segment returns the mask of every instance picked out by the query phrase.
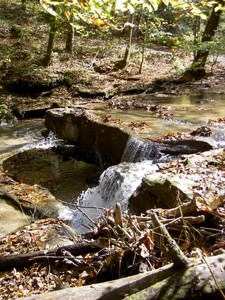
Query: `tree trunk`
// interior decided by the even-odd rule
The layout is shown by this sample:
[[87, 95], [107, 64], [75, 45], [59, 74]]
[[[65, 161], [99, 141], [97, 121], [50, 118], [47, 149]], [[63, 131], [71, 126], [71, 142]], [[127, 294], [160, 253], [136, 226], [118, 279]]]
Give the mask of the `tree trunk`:
[[130, 52], [132, 41], [133, 30], [133, 26], [129, 26], [128, 24], [127, 28], [128, 26], [130, 31], [129, 34], [129, 40], [126, 47], [123, 59], [119, 61], [115, 64], [115, 69], [121, 69], [121, 70], [126, 68], [129, 62], [130, 56]]
[[[200, 16], [195, 16], [193, 27], [194, 44], [196, 47], [197, 45], [198, 44], [200, 40], [200, 35], [199, 37], [200, 30], [201, 20]], [[197, 50], [194, 50], [193, 55], [193, 59], [195, 59], [197, 54]]]
[[54, 38], [57, 30], [56, 22], [56, 18], [54, 17], [53, 16], [50, 22], [50, 31], [49, 36], [47, 49], [45, 57], [43, 62], [44, 66], [48, 66], [50, 64], [51, 60], [52, 53], [53, 49]]
[[74, 33], [74, 27], [70, 24], [74, 22], [74, 18], [71, 14], [70, 21], [67, 25], [68, 29], [67, 30], [67, 35], [66, 46], [65, 48], [66, 52], [71, 53], [72, 53], [73, 49]]
[[26, 0], [21, 0], [22, 8], [25, 12], [26, 9]]
[[[218, 27], [222, 11], [221, 9], [217, 10], [215, 9], [220, 5], [224, 6], [224, 2], [223, 0], [219, 0], [213, 7], [202, 37], [201, 42], [201, 44], [203, 44], [212, 41]], [[209, 51], [206, 46], [206, 49], [199, 49], [196, 54], [191, 66], [185, 73], [183, 77], [188, 76], [192, 78], [193, 79], [199, 79], [205, 76], [205, 67], [207, 59], [209, 54]]]
[[142, 73], [143, 63], [144, 65], [145, 53], [146, 42], [146, 38], [145, 36], [143, 42], [142, 46], [141, 55], [141, 60], [139, 68], [138, 74], [141, 74]]

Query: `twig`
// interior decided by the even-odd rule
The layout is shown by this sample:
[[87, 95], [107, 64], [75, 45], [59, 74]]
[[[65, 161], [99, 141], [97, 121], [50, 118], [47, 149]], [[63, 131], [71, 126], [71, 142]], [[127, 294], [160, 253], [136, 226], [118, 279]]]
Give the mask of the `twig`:
[[87, 214], [81, 209], [79, 208], [81, 207], [77, 207], [77, 208], [89, 221], [96, 226], [98, 225], [90, 218], [88, 214]]
[[203, 223], [205, 221], [205, 217], [204, 215], [200, 215], [198, 216], [182, 217], [177, 218], [170, 221], [171, 220], [164, 220], [160, 222], [162, 223], [166, 223], [163, 225], [168, 226], [175, 226], [180, 225], [185, 223], [183, 222], [188, 222], [190, 224], [194, 224]]
[[187, 258], [179, 247], [175, 241], [170, 235], [166, 228], [160, 221], [157, 215], [153, 212], [151, 216], [154, 227], [154, 232], [156, 233], [154, 236], [156, 240], [157, 241], [161, 251], [163, 252], [165, 256], [173, 261], [174, 265], [176, 265], [180, 267], [188, 266], [189, 263]]

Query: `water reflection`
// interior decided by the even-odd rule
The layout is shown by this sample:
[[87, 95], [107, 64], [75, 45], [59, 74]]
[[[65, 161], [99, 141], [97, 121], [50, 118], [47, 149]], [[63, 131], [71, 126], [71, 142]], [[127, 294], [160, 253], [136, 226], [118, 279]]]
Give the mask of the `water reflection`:
[[[121, 103], [126, 102], [128, 103], [127, 107], [129, 108], [129, 103], [141, 103], [147, 107], [154, 104], [162, 107], [161, 114], [155, 111], [144, 109], [108, 109], [106, 105], [104, 106], [97, 104], [91, 107], [95, 114], [100, 115], [107, 114], [111, 116], [115, 125], [119, 124], [120, 127], [123, 128], [133, 135], [137, 135], [143, 138], [147, 137], [152, 138], [166, 134], [169, 132], [175, 132], [188, 133], [201, 126], [209, 126], [208, 121], [212, 119], [216, 120], [225, 116], [225, 94], [219, 95], [204, 94], [202, 95], [194, 96], [190, 95], [174, 96], [161, 96], [157, 97], [149, 95], [137, 95], [130, 97], [124, 96], [118, 97], [113, 101], [116, 103]], [[142, 123], [146, 125], [136, 129], [130, 125], [137, 123]], [[220, 127], [209, 125], [216, 130], [221, 131]]]

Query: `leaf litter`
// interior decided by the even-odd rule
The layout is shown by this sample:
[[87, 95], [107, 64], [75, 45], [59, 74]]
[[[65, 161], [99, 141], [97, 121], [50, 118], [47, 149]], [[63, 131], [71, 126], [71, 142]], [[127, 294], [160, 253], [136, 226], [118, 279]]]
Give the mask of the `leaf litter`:
[[[124, 277], [156, 269], [171, 262], [163, 253], [160, 246], [157, 242], [152, 214], [156, 214], [161, 224], [166, 227], [170, 235], [187, 257], [209, 256], [220, 254], [225, 252], [224, 226], [225, 222], [225, 197], [217, 187], [224, 185], [224, 172], [219, 172], [217, 168], [224, 169], [224, 162], [225, 158], [224, 151], [218, 151], [214, 158], [206, 162], [201, 158], [205, 154], [198, 155], [195, 162], [195, 168], [188, 165], [187, 160], [173, 161], [165, 164], [161, 172], [181, 174], [189, 173], [200, 183], [191, 200], [182, 202], [179, 206], [168, 209], [157, 208], [149, 210], [139, 216], [130, 214], [129, 211], [122, 213], [119, 202], [114, 208], [105, 209], [98, 222], [88, 233], [78, 236], [69, 225], [58, 219], [45, 219], [37, 221], [17, 231], [0, 238], [0, 249], [3, 257], [33, 253], [45, 251], [47, 260], [34, 258], [30, 265], [25, 267], [15, 267], [2, 274], [0, 281], [0, 299], [15, 299], [35, 294], [39, 294], [67, 287], [76, 287]], [[74, 255], [69, 246], [80, 243], [87, 243], [96, 249], [93, 251]], [[59, 248], [59, 244], [65, 248], [60, 255], [55, 251], [54, 255], [48, 254], [50, 249]], [[205, 186], [205, 176], [211, 181], [211, 186]], [[58, 235], [61, 239], [61, 244], [52, 242]]]

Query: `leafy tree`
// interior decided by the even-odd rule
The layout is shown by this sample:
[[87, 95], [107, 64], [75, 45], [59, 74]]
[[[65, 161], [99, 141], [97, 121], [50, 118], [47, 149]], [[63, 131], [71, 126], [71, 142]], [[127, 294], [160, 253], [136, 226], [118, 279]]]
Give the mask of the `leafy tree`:
[[[146, 12], [147, 14], [156, 12], [160, 6], [169, 7], [177, 10], [180, 12], [180, 16], [187, 15], [198, 16], [195, 18], [206, 18], [206, 15], [204, 14], [202, 8], [206, 7], [202, 1], [198, 2], [194, 1], [176, 0], [134, 0], [130, 1], [126, 0], [72, 0], [63, 0], [59, 1], [47, 0], [40, 0], [42, 7], [50, 14], [54, 17], [50, 23], [50, 30], [48, 46], [45, 59], [45, 65], [49, 65], [52, 51], [54, 37], [57, 29], [56, 22], [60, 19], [67, 23], [67, 33], [66, 52], [72, 52], [74, 32], [74, 29], [79, 30], [79, 26], [85, 26], [87, 31], [91, 24], [101, 27], [105, 27], [110, 26], [115, 23], [115, 16], [121, 14], [133, 16], [136, 12], [141, 10]], [[119, 61], [116, 67], [123, 68], [127, 65], [129, 58], [133, 32], [133, 25], [130, 29], [129, 39], [123, 59]], [[221, 10], [213, 10], [217, 16], [220, 14]], [[205, 37], [202, 38], [202, 44], [205, 40]], [[200, 52], [197, 53], [196, 57], [199, 57]], [[208, 36], [207, 32], [202, 36]], [[144, 56], [144, 45], [142, 51]], [[224, 0], [218, 0], [223, 3]], [[216, 4], [218, 8], [218, 3]]]
[[225, 5], [225, 1], [224, 0], [219, 0], [213, 5], [212, 9], [203, 33], [201, 39], [200, 44], [193, 61], [191, 67], [187, 70], [183, 76], [184, 78], [187, 77], [191, 79], [198, 79], [205, 76], [205, 67], [209, 53], [210, 53], [210, 44], [212, 41], [215, 35], [219, 25], [221, 15], [223, 11]]
[[[79, 1], [75, 0], [64, 0], [60, 1], [44, 0], [39, 0], [42, 6], [52, 17], [50, 23], [50, 30], [46, 54], [44, 60], [44, 64], [47, 65], [50, 63], [54, 39], [57, 29], [57, 23], [59, 19], [66, 21], [68, 24], [68, 32], [66, 46], [66, 52], [72, 52], [74, 28], [78, 29], [80, 23], [81, 24], [87, 26], [94, 23], [96, 26], [103, 27], [108, 26], [108, 22], [110, 23], [114, 16], [115, 12], [128, 13], [133, 14], [137, 8], [141, 6], [149, 11], [156, 10], [161, 2], [164, 2], [167, 6], [172, 0], [153, 0], [149, 1], [145, 0], [140, 1], [134, 0], [130, 1], [126, 0], [113, 0], [109, 1], [103, 0], [91, 0], [87, 1], [83, 0]], [[119, 68], [122, 68], [126, 66], [130, 55], [130, 48], [132, 36], [132, 25], [130, 28], [130, 36], [124, 56], [124, 59], [118, 63], [120, 64]]]

